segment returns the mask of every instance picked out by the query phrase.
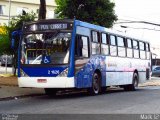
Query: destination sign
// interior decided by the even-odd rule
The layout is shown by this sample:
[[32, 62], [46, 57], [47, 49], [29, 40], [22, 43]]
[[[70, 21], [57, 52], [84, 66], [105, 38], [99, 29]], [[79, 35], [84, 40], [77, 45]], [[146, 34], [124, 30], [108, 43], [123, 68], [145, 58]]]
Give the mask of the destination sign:
[[57, 29], [67, 29], [67, 24], [51, 24], [47, 25], [43, 24], [38, 26], [39, 30], [51, 30], [54, 29], [52, 30]]
[[73, 24], [65, 23], [54, 23], [52, 24], [33, 24], [24, 26], [24, 31], [26, 32], [39, 31], [54, 30], [68, 30], [66, 29], [71, 30], [73, 26], [71, 25]]

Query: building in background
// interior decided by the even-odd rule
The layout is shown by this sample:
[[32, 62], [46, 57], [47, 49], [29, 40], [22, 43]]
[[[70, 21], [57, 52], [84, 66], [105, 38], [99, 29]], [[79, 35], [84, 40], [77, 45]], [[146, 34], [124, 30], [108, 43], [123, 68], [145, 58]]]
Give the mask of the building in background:
[[[8, 23], [11, 18], [20, 14], [22, 14], [22, 11], [29, 12], [33, 11], [35, 14], [36, 12], [38, 16], [39, 8], [40, 0], [0, 0], [0, 26], [4, 24], [8, 24]], [[48, 19], [55, 18], [56, 16], [54, 11], [56, 7], [56, 5], [55, 0], [46, 0], [46, 8], [47, 12], [46, 15], [46, 19]]]

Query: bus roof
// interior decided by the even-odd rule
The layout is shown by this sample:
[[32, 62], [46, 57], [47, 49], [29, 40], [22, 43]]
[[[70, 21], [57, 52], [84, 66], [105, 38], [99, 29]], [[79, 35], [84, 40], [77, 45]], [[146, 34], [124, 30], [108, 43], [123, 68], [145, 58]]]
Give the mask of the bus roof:
[[149, 43], [148, 41], [144, 40], [141, 39], [143, 38], [139, 38], [135, 36], [128, 35], [124, 33], [109, 29], [110, 28], [101, 27], [103, 26], [95, 25], [87, 22], [79, 21], [81, 20], [67, 19], [46, 19], [42, 20], [39, 20], [31, 22], [28, 22], [24, 23], [24, 26], [35, 24], [45, 24], [43, 23], [47, 24], [58, 23], [56, 22], [61, 23], [69, 23], [73, 24], [75, 21], [75, 25], [77, 26], [81, 26], [89, 28], [95, 30], [102, 32], [103, 32], [116, 35], [119, 36], [127, 37], [128, 38], [137, 40], [142, 41], [148, 42]]
[[135, 36], [128, 35], [124, 33], [114, 30], [112, 30], [108, 28], [107, 28], [97, 25], [92, 24], [78, 20], [75, 20], [77, 26], [81, 26], [89, 28], [95, 30], [102, 32], [103, 32], [116, 35], [119, 36], [124, 36], [122, 37], [133, 39], [144, 42], [144, 41], [148, 43], [150, 43], [148, 41], [144, 40], [141, 39], [143, 38], [139, 38]]

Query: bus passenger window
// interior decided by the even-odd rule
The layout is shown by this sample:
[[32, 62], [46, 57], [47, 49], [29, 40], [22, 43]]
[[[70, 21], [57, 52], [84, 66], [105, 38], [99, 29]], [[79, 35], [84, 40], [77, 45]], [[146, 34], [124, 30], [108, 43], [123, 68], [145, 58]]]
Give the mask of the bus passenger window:
[[99, 33], [95, 31], [92, 31], [92, 54], [100, 54], [100, 44]]
[[104, 55], [108, 55], [109, 53], [108, 39], [108, 34], [103, 33], [100, 35], [102, 35], [101, 39], [102, 38], [101, 50], [101, 53]]
[[118, 55], [121, 57], [125, 57], [126, 55], [125, 43], [125, 39], [121, 37], [117, 37], [118, 51]]
[[116, 41], [115, 36], [111, 35], [110, 38], [110, 44], [115, 46], [116, 45]]
[[95, 42], [99, 42], [98, 37], [98, 32], [94, 31], [92, 31], [92, 41]]
[[113, 56], [117, 56], [117, 50], [116, 41], [116, 37], [112, 35], [110, 35], [110, 55]]
[[102, 33], [102, 42], [103, 44], [107, 44], [107, 35], [104, 33]]
[[149, 43], [146, 43], [146, 59], [150, 59], [150, 47]]
[[127, 39], [127, 57], [132, 58], [133, 56], [132, 44], [132, 40], [131, 39]]
[[145, 51], [145, 46], [144, 42], [139, 42], [140, 52], [140, 57], [141, 59], [145, 59], [146, 58]]
[[138, 41], [133, 41], [133, 49], [138, 49]]
[[133, 44], [134, 54], [134, 58], [139, 58], [139, 46], [138, 41], [134, 40], [133, 39]]

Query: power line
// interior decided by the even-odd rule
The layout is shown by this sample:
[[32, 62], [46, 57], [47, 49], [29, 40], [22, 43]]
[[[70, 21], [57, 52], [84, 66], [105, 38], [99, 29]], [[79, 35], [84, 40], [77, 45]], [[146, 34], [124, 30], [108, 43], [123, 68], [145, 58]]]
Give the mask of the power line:
[[129, 23], [140, 23], [149, 24], [157, 26], [160, 26], [160, 24], [155, 23], [151, 22], [143, 21], [134, 21], [130, 20], [126, 20], [123, 22], [118, 22], [114, 24], [118, 24]]
[[126, 26], [121, 25], [122, 28], [126, 28], [139, 29], [143, 29], [156, 31], [160, 31], [160, 30], [148, 28], [138, 28], [134, 27]]

